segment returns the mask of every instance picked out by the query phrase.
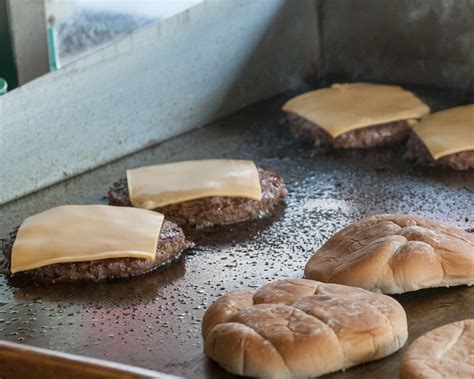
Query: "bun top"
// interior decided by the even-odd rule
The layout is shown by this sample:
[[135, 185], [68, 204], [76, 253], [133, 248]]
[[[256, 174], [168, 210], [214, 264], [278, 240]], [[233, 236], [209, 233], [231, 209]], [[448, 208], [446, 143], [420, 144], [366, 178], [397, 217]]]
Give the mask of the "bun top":
[[401, 305], [390, 297], [356, 288], [301, 279], [278, 281], [264, 286], [256, 291], [250, 290], [235, 291], [223, 296], [210, 306], [203, 318], [202, 329], [205, 353], [227, 370], [235, 374], [262, 377], [315, 376], [335, 371], [389, 355], [403, 346], [407, 338], [406, 315]]
[[417, 339], [409, 346], [402, 359], [400, 369], [400, 379], [444, 378], [457, 379], [474, 378], [474, 319], [455, 322], [448, 324], [427, 333]]
[[339, 231], [324, 244], [308, 261], [305, 268], [305, 276], [310, 279], [355, 286], [382, 293], [401, 293], [431, 287], [474, 284], [474, 236], [464, 231], [439, 222], [412, 215], [381, 214], [363, 219]]

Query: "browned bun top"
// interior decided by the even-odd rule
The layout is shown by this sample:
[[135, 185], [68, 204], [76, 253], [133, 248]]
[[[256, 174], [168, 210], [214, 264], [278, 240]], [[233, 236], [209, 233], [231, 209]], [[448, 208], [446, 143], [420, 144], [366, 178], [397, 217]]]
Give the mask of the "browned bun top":
[[305, 268], [305, 276], [310, 279], [355, 286], [382, 293], [401, 293], [430, 287], [449, 286], [474, 283], [474, 236], [460, 229], [435, 221], [412, 215], [392, 214], [382, 214], [363, 219], [339, 231], [324, 244], [308, 261]]
[[205, 353], [232, 374], [264, 377], [315, 376], [321, 375], [387, 356], [402, 347], [407, 338], [407, 324], [405, 312], [400, 304], [390, 297], [356, 288], [301, 279], [276, 281], [255, 291], [243, 290], [227, 293], [210, 306], [203, 318], [202, 329]]
[[402, 359], [400, 369], [400, 375], [401, 379], [423, 379], [440, 378], [461, 379], [474, 378], [474, 319], [469, 319], [448, 324], [433, 330], [416, 339], [409, 347], [406, 351]]

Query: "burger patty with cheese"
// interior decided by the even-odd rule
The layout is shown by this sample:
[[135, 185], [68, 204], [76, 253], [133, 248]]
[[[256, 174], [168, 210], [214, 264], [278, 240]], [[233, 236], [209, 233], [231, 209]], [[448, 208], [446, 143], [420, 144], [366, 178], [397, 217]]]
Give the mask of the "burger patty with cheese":
[[127, 178], [121, 179], [112, 185], [108, 193], [109, 205], [132, 206], [158, 211], [179, 225], [207, 226], [230, 224], [268, 216], [287, 195], [287, 191], [282, 178], [271, 170], [258, 167], [251, 161], [224, 159], [217, 160], [200, 160], [179, 162], [145, 167], [127, 171]]
[[330, 87], [308, 92], [289, 100], [283, 107], [292, 131], [296, 137], [313, 143], [318, 148], [332, 148], [341, 149], [374, 147], [402, 141], [408, 137], [410, 125], [430, 112], [430, 108], [414, 95], [398, 86], [363, 83], [353, 83], [351, 84], [335, 84]]
[[146, 273], [178, 258], [183, 251], [191, 247], [192, 243], [186, 240], [183, 231], [175, 224], [164, 219], [163, 215], [145, 210], [99, 205], [84, 205], [80, 206], [63, 206], [54, 208], [26, 219], [22, 225], [11, 233], [9, 238], [2, 241], [2, 249], [4, 256], [4, 273], [13, 277], [26, 280], [30, 283], [43, 285], [65, 282], [87, 281], [96, 282], [107, 279], [128, 277]]
[[405, 159], [412, 160], [418, 165], [444, 167], [459, 170], [466, 170], [474, 168], [474, 104], [452, 108], [431, 114], [413, 126], [413, 131], [408, 141]]

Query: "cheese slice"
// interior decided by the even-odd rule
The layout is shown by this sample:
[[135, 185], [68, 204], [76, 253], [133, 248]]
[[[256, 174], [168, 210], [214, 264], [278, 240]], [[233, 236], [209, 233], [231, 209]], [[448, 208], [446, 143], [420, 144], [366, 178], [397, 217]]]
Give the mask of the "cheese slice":
[[474, 104], [457, 107], [435, 113], [423, 118], [420, 122], [413, 126], [413, 129], [427, 147], [430, 153], [435, 160], [445, 156], [468, 150], [474, 150]]
[[261, 200], [261, 186], [257, 168], [252, 161], [221, 159], [215, 160], [205, 160], [187, 161], [151, 166], [135, 169], [127, 170], [127, 176], [130, 200], [133, 206], [148, 209], [153, 209], [167, 205], [201, 198], [217, 196], [230, 197], [241, 197], [256, 200]]
[[410, 92], [405, 90], [398, 86], [363, 83], [354, 83], [350, 84], [335, 84], [330, 87], [305, 93], [290, 100], [283, 107], [283, 111], [293, 113], [313, 123], [322, 128], [335, 138], [346, 132], [356, 129], [396, 121], [416, 119], [423, 117], [430, 112], [430, 108]]
[[132, 258], [155, 259], [158, 240], [164, 218], [162, 214], [140, 209], [99, 205], [72, 205], [57, 207], [27, 218], [20, 227], [13, 246], [11, 261], [11, 272], [15, 273], [57, 263], [76, 262], [128, 257]]

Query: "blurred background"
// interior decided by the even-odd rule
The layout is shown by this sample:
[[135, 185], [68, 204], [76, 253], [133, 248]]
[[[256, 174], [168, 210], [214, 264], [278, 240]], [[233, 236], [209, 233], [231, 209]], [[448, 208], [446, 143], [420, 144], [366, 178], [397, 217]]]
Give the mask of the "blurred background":
[[120, 1], [116, 0], [105, 1], [87, 0], [47, 0], [46, 5], [46, 13], [48, 17], [48, 23], [54, 27], [57, 34], [56, 45], [61, 66], [70, 62], [104, 44], [126, 35], [153, 22], [167, 18], [203, 1], [201, 0], [141, 0], [137, 1], [125, 0]]
[[9, 91], [49, 71], [53, 71], [78, 59], [108, 44], [156, 21], [163, 20], [202, 2], [204, 0], [0, 0], [0, 77], [7, 81]]

